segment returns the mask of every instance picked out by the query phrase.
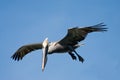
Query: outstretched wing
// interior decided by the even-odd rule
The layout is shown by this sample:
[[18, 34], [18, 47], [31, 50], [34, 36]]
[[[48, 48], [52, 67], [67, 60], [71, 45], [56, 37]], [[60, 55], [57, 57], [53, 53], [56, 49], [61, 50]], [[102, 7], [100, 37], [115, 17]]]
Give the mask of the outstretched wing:
[[24, 56], [32, 51], [39, 49], [42, 49], [42, 43], [35, 43], [37, 44], [33, 44], [25, 45], [19, 48], [11, 57], [13, 59], [18, 61], [23, 59], [21, 58], [25, 57]]
[[84, 40], [88, 33], [95, 32], [100, 32], [107, 31], [107, 28], [102, 27], [105, 26], [107, 26], [102, 23], [99, 24], [87, 27], [81, 28], [76, 27], [74, 28], [68, 29], [68, 33], [67, 34], [63, 39], [59, 41], [60, 44], [67, 45], [74, 45], [83, 40]]

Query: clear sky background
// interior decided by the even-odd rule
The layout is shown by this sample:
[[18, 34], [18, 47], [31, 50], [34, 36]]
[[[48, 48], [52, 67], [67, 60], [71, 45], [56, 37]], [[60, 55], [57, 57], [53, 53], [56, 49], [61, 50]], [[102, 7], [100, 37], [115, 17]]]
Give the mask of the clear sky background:
[[[0, 0], [0, 56], [0, 80], [120, 80], [120, 24], [120, 0]], [[20, 47], [23, 45], [31, 43], [42, 42], [47, 36], [49, 39], [49, 41], [54, 41], [62, 39], [67, 33], [67, 29], [70, 28], [77, 26], [83, 27], [85, 26], [94, 25], [103, 22], [108, 26], [105, 26], [109, 28], [108, 32], [100, 33], [93, 33], [89, 34], [85, 40], [80, 43], [85, 43], [85, 46], [82, 46], [76, 50], [85, 60], [83, 64], [77, 60], [78, 61], [73, 61], [69, 55], [67, 54], [53, 54], [48, 56], [48, 62], [47, 64], [44, 72], [42, 72], [41, 68], [42, 52], [41, 50], [35, 51], [25, 56], [23, 60], [18, 62], [14, 61], [10, 58], [13, 53]]]

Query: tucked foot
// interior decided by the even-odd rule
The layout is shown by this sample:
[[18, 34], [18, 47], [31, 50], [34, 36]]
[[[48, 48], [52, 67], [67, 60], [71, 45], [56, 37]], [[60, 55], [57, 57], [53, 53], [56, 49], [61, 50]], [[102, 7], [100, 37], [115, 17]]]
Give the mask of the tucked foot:
[[77, 54], [79, 61], [81, 61], [83, 64], [84, 60], [79, 54], [78, 54]]
[[77, 59], [75, 55], [71, 52], [68, 52], [72, 59], [75, 60]]

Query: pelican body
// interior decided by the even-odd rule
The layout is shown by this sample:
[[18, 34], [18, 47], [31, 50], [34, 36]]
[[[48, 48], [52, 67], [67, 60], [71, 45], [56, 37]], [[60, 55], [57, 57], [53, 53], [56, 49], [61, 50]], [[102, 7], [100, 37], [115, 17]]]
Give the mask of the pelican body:
[[84, 62], [84, 59], [74, 50], [77, 48], [81, 46], [82, 45], [84, 44], [79, 44], [79, 42], [85, 39], [88, 33], [95, 32], [102, 32], [107, 31], [107, 28], [102, 27], [105, 26], [103, 23], [101, 23], [96, 25], [81, 28], [77, 27], [71, 28], [72, 29], [68, 29], [68, 32], [66, 36], [62, 39], [58, 41], [54, 42], [49, 42], [47, 37], [43, 42], [39, 43], [25, 45], [21, 47], [11, 56], [12, 58], [13, 59], [18, 61], [23, 59], [21, 58], [25, 57], [24, 56], [32, 51], [36, 50], [41, 49], [43, 50], [42, 59], [42, 71], [44, 71], [45, 66], [47, 62], [47, 60], [48, 54], [59, 53], [68, 53], [74, 61], [75, 60], [76, 60], [78, 56], [79, 61]]

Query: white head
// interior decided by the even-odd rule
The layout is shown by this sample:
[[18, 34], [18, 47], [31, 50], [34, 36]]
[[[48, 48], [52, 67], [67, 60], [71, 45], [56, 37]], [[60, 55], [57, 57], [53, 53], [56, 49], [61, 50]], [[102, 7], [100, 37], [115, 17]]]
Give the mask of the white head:
[[45, 38], [45, 39], [42, 44], [44, 48], [45, 47], [48, 46], [48, 42], [49, 44], [48, 39], [49, 38]]

